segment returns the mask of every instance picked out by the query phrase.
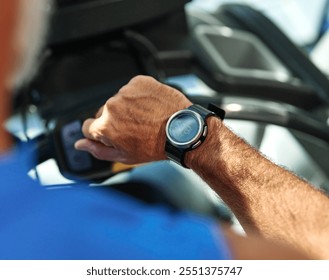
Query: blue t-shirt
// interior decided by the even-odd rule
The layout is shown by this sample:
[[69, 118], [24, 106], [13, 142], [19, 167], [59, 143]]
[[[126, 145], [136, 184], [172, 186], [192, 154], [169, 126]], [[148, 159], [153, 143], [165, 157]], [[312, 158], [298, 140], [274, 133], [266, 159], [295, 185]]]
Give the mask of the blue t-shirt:
[[185, 212], [174, 212], [164, 207], [147, 205], [136, 199], [113, 190], [98, 188], [84, 188], [82, 183], [79, 188], [56, 190], [46, 190], [26, 175], [32, 158], [32, 154], [29, 149], [25, 148], [0, 157], [0, 259], [147, 259], [229, 259], [230, 255], [224, 239], [216, 222], [210, 219]]

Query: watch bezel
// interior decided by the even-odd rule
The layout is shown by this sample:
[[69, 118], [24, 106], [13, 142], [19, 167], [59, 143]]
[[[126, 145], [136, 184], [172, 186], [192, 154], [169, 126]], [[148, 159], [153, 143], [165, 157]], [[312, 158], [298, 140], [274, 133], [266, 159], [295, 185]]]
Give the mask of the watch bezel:
[[[172, 145], [178, 148], [185, 149], [190, 148], [196, 143], [197, 143], [203, 134], [204, 130], [205, 123], [201, 115], [196, 112], [189, 109], [183, 109], [173, 114], [168, 120], [166, 126], [166, 134], [167, 138]], [[187, 114], [193, 117], [197, 120], [198, 126], [199, 124], [198, 130], [194, 137], [190, 140], [185, 142], [179, 142], [172, 138], [170, 134], [170, 126], [173, 120], [182, 114]]]

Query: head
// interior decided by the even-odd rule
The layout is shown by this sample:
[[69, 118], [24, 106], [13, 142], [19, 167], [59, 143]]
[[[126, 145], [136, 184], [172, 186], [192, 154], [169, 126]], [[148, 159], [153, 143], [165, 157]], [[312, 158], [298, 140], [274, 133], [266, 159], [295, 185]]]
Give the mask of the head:
[[0, 96], [1, 100], [0, 107], [0, 153], [9, 149], [11, 145], [11, 141], [10, 137], [3, 128], [3, 124], [11, 113], [11, 101], [14, 90], [29, 82], [35, 73], [38, 66], [38, 58], [44, 42], [44, 38], [47, 30], [50, 7], [52, 1], [48, 0], [0, 0], [0, 40], [1, 44], [0, 51]]

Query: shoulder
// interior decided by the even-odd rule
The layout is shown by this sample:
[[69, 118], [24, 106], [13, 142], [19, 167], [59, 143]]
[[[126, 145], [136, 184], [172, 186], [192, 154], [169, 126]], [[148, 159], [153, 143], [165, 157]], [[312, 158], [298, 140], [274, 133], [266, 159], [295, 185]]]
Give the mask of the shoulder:
[[24, 163], [18, 160], [8, 159], [1, 162], [0, 176], [5, 179], [0, 189], [1, 205], [0, 218], [1, 222], [0, 233], [0, 259], [8, 258], [17, 259], [228, 259], [229, 255], [226, 245], [217, 228], [216, 222], [210, 219], [185, 212], [177, 211], [161, 206], [150, 206], [138, 200], [108, 188], [87, 188], [82, 184], [76, 189], [52, 190], [45, 190], [26, 175]]

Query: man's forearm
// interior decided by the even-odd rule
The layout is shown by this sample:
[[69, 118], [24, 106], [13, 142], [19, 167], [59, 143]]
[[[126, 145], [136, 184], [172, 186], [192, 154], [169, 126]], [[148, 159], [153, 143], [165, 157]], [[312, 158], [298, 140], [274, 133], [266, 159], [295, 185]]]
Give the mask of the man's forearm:
[[203, 145], [186, 155], [186, 164], [202, 177], [221, 197], [225, 201], [235, 214], [247, 233], [253, 231], [272, 239], [280, 239], [306, 251], [316, 257], [329, 258], [329, 198], [312, 187], [307, 183], [289, 172], [269, 161], [253, 148], [234, 134], [217, 119], [212, 117], [208, 120], [209, 126], [209, 134]]
[[[208, 135], [202, 145], [192, 151], [186, 153], [185, 164], [198, 173], [224, 200], [231, 208], [247, 232], [253, 231], [273, 239], [279, 239], [291, 243], [316, 257], [329, 258], [329, 198], [292, 174], [275, 165], [263, 157], [255, 150], [224, 126], [218, 118], [210, 117], [208, 121]], [[165, 146], [166, 139], [165, 130], [166, 122], [175, 112], [188, 107], [193, 103], [176, 90], [158, 82], [152, 78], [143, 76], [137, 76], [121, 89], [118, 94], [108, 100], [104, 106], [95, 117], [84, 121], [83, 132], [86, 139], [79, 140], [74, 146], [78, 149], [87, 151], [100, 159], [121, 162], [128, 164], [142, 163], [166, 159]]]

